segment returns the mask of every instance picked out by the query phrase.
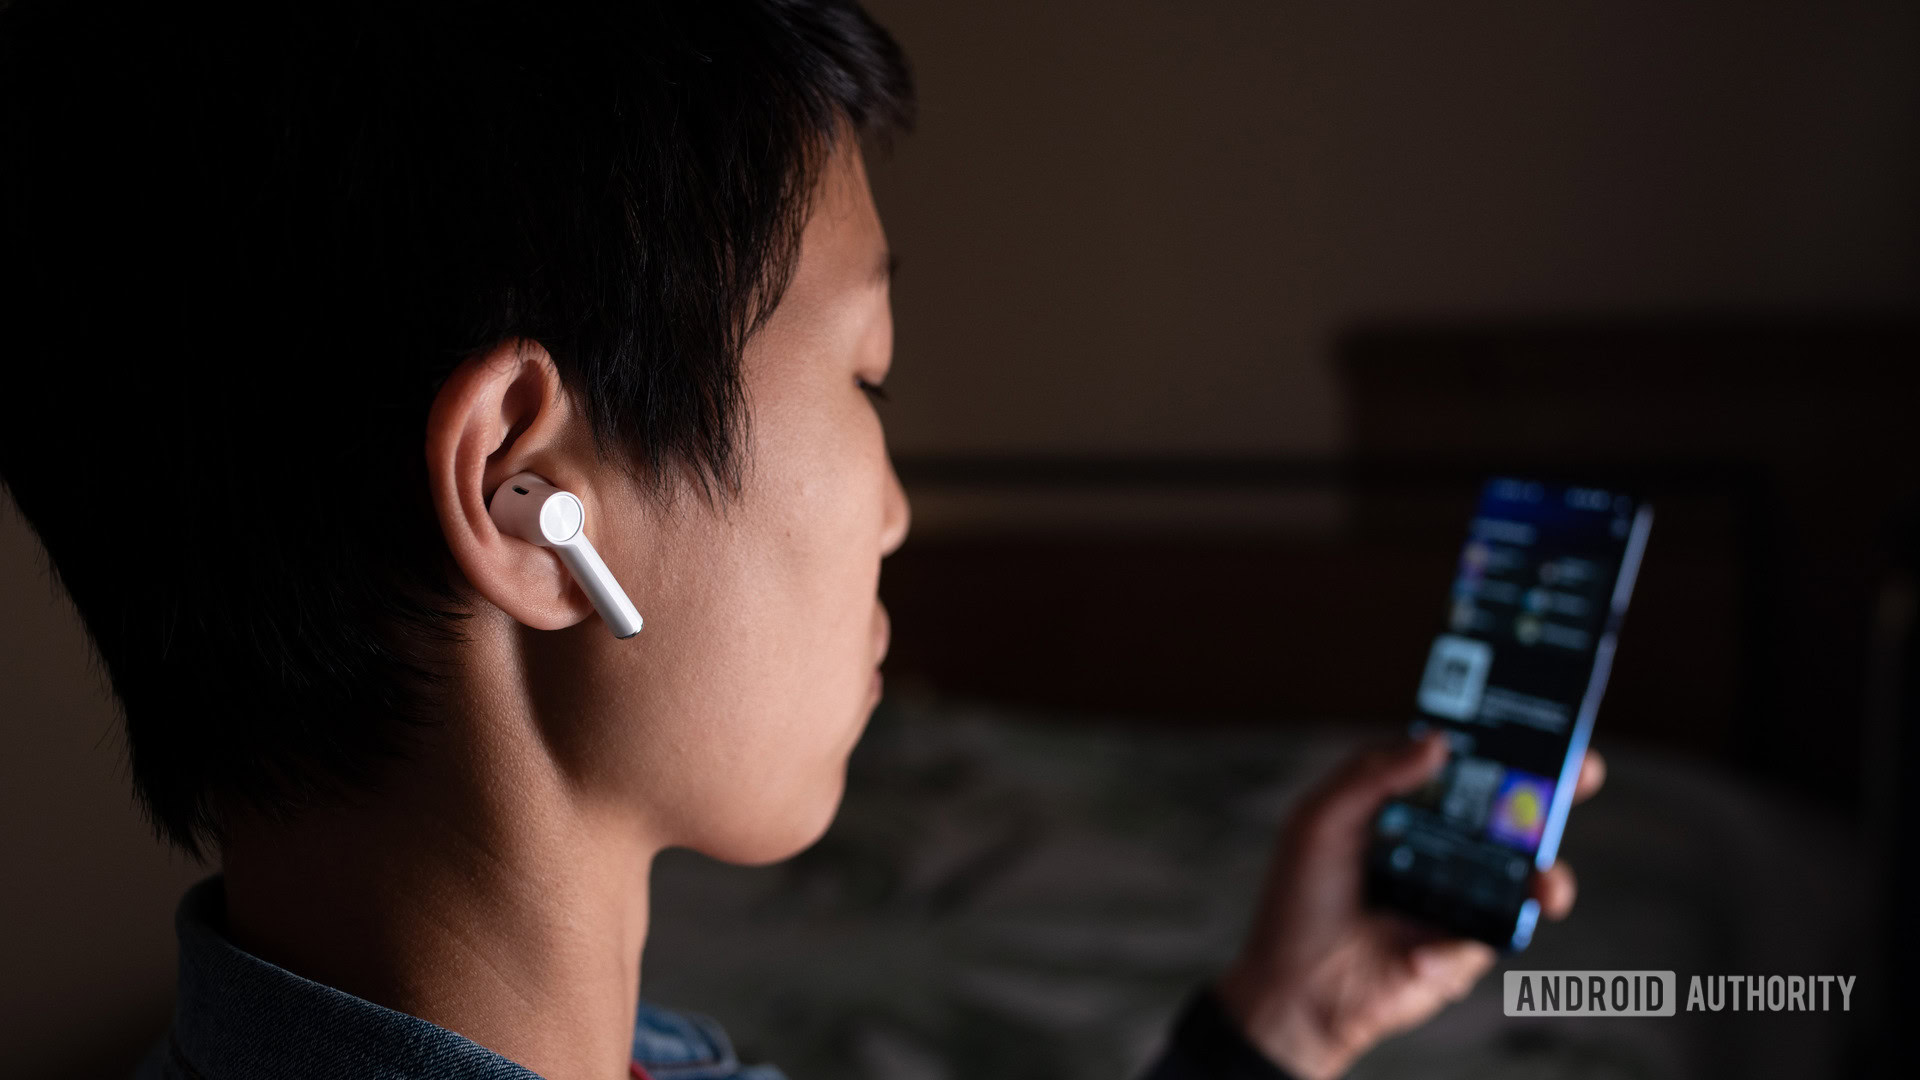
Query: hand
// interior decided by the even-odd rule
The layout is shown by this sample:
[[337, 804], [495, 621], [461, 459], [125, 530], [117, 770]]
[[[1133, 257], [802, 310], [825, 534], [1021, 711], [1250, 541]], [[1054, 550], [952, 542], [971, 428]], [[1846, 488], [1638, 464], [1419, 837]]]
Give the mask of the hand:
[[[1496, 961], [1495, 950], [1479, 941], [1451, 938], [1399, 915], [1363, 906], [1363, 859], [1372, 817], [1386, 798], [1413, 790], [1440, 768], [1447, 756], [1445, 735], [1437, 730], [1418, 742], [1357, 754], [1301, 803], [1282, 829], [1250, 937], [1239, 959], [1217, 986], [1222, 1002], [1258, 1049], [1302, 1080], [1337, 1077], [1378, 1040], [1422, 1023], [1449, 1002], [1462, 998]], [[1572, 871], [1558, 862], [1533, 877], [1530, 887], [1546, 918], [1563, 919], [1573, 906], [1576, 889]], [[1597, 752], [1586, 753], [1573, 797], [1583, 801], [1602, 785], [1606, 767]]]

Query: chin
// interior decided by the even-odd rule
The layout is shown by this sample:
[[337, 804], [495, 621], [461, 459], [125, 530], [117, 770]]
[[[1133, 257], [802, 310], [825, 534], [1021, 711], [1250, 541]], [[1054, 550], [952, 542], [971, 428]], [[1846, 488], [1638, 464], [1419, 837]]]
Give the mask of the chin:
[[817, 843], [832, 824], [845, 794], [848, 759], [871, 717], [873, 704], [860, 708], [837, 746], [823, 748], [812, 776], [804, 781], [766, 792], [767, 798], [750, 803], [738, 800], [728, 803], [735, 816], [712, 832], [707, 843], [687, 845], [716, 860], [741, 866], [762, 866], [789, 859]]
[[764, 866], [789, 859], [817, 843], [828, 829], [837, 813], [845, 788], [845, 768], [843, 760], [827, 779], [806, 793], [803, 806], [788, 806], [766, 812], [755, 822], [749, 823], [727, 842], [699, 848], [702, 853], [723, 862], [744, 866]]

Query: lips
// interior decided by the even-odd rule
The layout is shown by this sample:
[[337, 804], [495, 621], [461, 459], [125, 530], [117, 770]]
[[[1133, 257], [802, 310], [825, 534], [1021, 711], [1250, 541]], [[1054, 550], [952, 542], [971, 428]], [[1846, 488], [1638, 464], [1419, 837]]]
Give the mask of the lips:
[[874, 664], [876, 668], [884, 662], [890, 643], [890, 618], [884, 606], [877, 604], [874, 637]]

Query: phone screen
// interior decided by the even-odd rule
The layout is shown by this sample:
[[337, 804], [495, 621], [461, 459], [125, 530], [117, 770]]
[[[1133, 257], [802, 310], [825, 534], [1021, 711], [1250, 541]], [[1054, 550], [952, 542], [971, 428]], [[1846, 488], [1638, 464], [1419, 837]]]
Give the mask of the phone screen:
[[1443, 770], [1419, 790], [1386, 803], [1374, 820], [1366, 861], [1368, 892], [1374, 901], [1504, 949], [1523, 949], [1531, 938], [1539, 907], [1529, 896], [1530, 872], [1552, 864], [1613, 656], [1615, 642], [1651, 524], [1651, 507], [1622, 492], [1496, 477], [1483, 490], [1452, 583], [1445, 629], [1433, 641], [1417, 693], [1416, 736], [1436, 725], [1447, 730], [1452, 752]]

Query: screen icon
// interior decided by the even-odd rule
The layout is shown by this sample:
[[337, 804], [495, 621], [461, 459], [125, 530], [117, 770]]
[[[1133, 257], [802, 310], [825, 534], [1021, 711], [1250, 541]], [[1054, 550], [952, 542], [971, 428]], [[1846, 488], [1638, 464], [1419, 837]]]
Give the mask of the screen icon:
[[1546, 821], [1554, 784], [1548, 779], [1516, 769], [1508, 769], [1501, 783], [1488, 824], [1488, 834], [1493, 839], [1524, 851], [1533, 851], [1538, 845]]
[[1477, 714], [1492, 658], [1492, 648], [1487, 642], [1452, 634], [1442, 634], [1434, 642], [1418, 694], [1419, 708], [1434, 715], [1457, 720], [1471, 720]]

